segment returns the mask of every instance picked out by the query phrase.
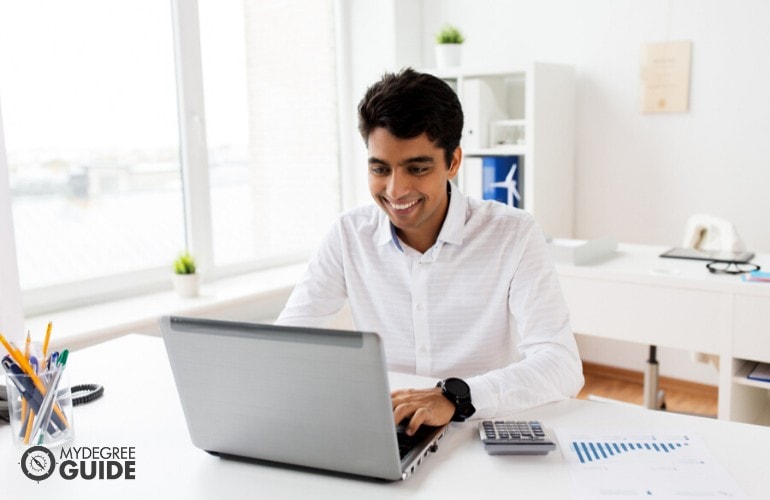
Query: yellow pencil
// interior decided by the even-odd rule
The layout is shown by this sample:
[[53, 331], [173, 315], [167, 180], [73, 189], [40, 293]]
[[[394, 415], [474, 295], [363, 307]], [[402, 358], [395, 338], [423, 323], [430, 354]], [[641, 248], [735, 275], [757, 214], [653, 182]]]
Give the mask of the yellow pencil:
[[52, 328], [52, 322], [49, 321], [47, 327], [43, 345], [43, 361], [45, 362], [47, 359], [47, 354]]
[[8, 343], [2, 334], [0, 334], [0, 342], [5, 348], [8, 352], [9, 354], [13, 355], [14, 348]]
[[[30, 409], [28, 421], [26, 426], [26, 430], [23, 441], [23, 444], [29, 444], [32, 429], [34, 421], [34, 414], [35, 416], [34, 410]], [[24, 420], [22, 418], [22, 423]]]
[[[21, 421], [23, 422], [27, 421], [28, 415], [31, 424], [34, 412], [29, 407], [29, 416], [27, 411], [28, 407], [26, 399], [22, 398], [21, 405]], [[25, 346], [25, 350], [24, 355], [27, 360], [31, 359], [30, 358], [30, 346], [31, 340], [30, 333], [29, 330], [26, 337]], [[28, 436], [25, 436], [24, 444], [28, 444]], [[27, 426], [28, 431], [30, 426]]]

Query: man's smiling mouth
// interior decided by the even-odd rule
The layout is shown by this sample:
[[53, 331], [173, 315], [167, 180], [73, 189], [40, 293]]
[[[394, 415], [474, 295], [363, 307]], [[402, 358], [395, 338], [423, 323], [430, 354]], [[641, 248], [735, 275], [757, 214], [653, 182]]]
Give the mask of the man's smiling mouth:
[[389, 201], [388, 203], [390, 204], [393, 209], [398, 210], [406, 210], [410, 208], [420, 201], [418, 200], [408, 202], [399, 204], [394, 202]]

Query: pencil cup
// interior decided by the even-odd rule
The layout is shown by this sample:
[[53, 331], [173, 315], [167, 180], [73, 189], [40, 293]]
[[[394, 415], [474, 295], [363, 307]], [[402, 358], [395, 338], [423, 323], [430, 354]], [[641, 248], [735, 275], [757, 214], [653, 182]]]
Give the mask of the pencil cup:
[[[11, 433], [14, 444], [20, 448], [41, 445], [51, 448], [63, 446], [71, 442], [74, 437], [72, 402], [71, 392], [66, 373], [63, 369], [52, 369], [33, 376], [19, 373], [6, 373], [6, 383], [10, 417]], [[40, 387], [45, 388], [41, 392]]]

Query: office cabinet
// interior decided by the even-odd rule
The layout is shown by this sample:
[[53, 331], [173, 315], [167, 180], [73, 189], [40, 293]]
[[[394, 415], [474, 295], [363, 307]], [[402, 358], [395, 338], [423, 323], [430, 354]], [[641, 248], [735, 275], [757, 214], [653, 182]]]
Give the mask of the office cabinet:
[[[759, 424], [770, 425], [770, 382], [749, 379], [748, 375], [757, 362], [770, 363], [770, 297], [758, 294], [736, 294], [733, 303], [734, 310], [732, 330], [732, 356], [727, 368], [732, 376], [724, 383], [729, 389], [728, 401], [725, 402], [729, 419]], [[761, 292], [761, 288], [753, 291]], [[744, 286], [757, 286], [749, 284]]]
[[525, 66], [490, 69], [478, 69], [466, 67], [426, 70], [447, 82], [457, 93], [463, 105], [465, 120], [462, 142], [464, 160], [458, 180], [461, 188], [468, 195], [481, 198], [484, 190], [482, 183], [483, 157], [517, 157], [518, 181], [516, 186], [521, 198], [521, 207], [533, 214], [549, 237], [571, 237], [573, 233], [573, 204], [575, 96], [575, 69], [569, 66], [534, 62]]

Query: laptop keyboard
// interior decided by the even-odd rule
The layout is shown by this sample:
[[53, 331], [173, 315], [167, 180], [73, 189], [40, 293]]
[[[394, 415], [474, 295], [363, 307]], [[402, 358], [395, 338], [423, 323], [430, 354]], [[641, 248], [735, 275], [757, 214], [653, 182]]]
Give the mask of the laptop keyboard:
[[400, 424], [396, 426], [400, 458], [402, 459], [417, 446], [423, 443], [426, 438], [436, 430], [436, 427], [421, 425], [413, 436], [408, 436], [405, 432], [406, 428], [406, 424]]

